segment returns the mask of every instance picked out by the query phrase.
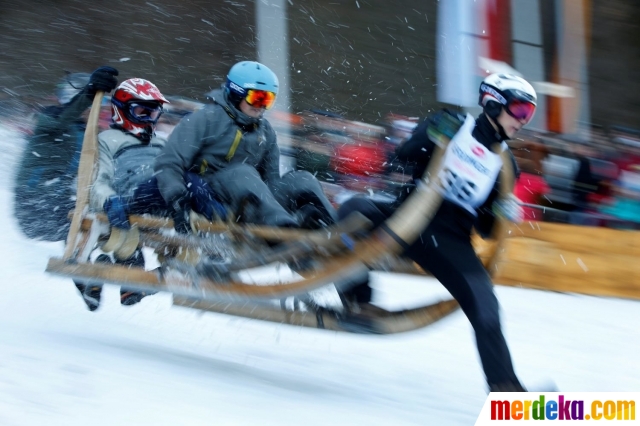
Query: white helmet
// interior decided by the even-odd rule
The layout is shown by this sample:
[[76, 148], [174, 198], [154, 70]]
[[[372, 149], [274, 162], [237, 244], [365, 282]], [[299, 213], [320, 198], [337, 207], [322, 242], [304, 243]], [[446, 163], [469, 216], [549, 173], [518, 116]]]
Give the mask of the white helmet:
[[536, 109], [537, 97], [534, 88], [525, 80], [518, 76], [510, 74], [492, 74], [485, 78], [480, 85], [479, 92], [479, 105], [483, 107], [484, 112], [493, 119], [496, 119], [501, 112], [503, 108], [514, 118], [528, 122], [532, 119]]
[[530, 103], [536, 106], [537, 98], [535, 90], [527, 81], [520, 77], [512, 74], [504, 74], [492, 74], [485, 78], [481, 84], [479, 90], [480, 95], [479, 100], [479, 105], [485, 107], [489, 101], [496, 101], [503, 105], [507, 105], [510, 101], [515, 99]]

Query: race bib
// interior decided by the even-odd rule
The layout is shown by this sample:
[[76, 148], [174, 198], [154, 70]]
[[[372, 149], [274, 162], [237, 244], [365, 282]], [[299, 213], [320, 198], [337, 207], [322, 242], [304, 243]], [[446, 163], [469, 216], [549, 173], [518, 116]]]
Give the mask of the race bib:
[[[484, 203], [492, 190], [502, 165], [501, 157], [494, 153], [481, 144], [471, 135], [475, 125], [475, 121], [472, 115], [468, 115], [463, 125], [453, 138], [447, 147], [443, 160], [443, 165], [439, 173], [442, 194], [444, 198], [464, 208], [476, 216], [476, 209]], [[506, 149], [506, 144], [503, 142], [502, 150]]]

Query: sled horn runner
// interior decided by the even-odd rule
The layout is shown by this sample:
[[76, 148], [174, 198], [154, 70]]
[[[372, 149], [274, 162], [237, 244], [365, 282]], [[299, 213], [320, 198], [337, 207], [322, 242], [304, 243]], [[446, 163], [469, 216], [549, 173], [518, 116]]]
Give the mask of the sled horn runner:
[[[494, 251], [485, 263], [485, 268], [492, 277], [497, 273], [497, 265], [500, 255], [503, 251], [504, 242], [509, 233], [510, 225], [506, 219], [497, 216], [492, 238], [496, 241]], [[501, 150], [500, 154], [502, 162], [502, 166], [500, 174], [500, 198], [505, 198], [512, 194], [515, 186], [515, 175], [511, 159], [508, 150]]]
[[408, 332], [429, 326], [457, 310], [459, 306], [455, 300], [447, 300], [415, 308], [397, 311], [389, 311], [381, 309], [374, 315], [368, 317], [345, 315], [328, 310], [310, 311], [286, 311], [273, 306], [256, 305], [251, 303], [242, 304], [189, 299], [174, 295], [173, 304], [177, 306], [246, 318], [283, 324], [350, 333], [382, 335]]
[[100, 113], [100, 109], [104, 93], [103, 91], [97, 91], [94, 98], [88, 118], [84, 135], [78, 171], [76, 203], [67, 239], [63, 260], [67, 261], [75, 256], [83, 218], [88, 204], [90, 189], [93, 182], [93, 178], [97, 147], [98, 122]]

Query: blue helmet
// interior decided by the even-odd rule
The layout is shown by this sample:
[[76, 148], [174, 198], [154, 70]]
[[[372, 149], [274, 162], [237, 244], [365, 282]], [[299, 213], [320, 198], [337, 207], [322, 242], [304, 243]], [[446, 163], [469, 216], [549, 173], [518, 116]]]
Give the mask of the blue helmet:
[[279, 85], [277, 76], [266, 66], [260, 63], [253, 61], [242, 61], [234, 65], [230, 70], [227, 76], [225, 87], [225, 91], [232, 104], [237, 107], [240, 101], [246, 97], [248, 90], [252, 89], [271, 92], [277, 95]]

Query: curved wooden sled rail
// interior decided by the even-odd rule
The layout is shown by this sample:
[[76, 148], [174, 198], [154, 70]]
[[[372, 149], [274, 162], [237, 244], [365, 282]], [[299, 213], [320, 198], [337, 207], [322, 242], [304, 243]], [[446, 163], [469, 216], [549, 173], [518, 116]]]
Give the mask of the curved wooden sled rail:
[[174, 295], [172, 304], [194, 309], [283, 324], [350, 333], [383, 335], [407, 332], [426, 327], [447, 316], [460, 307], [454, 299], [447, 300], [416, 308], [397, 311], [380, 310], [376, 315], [341, 315], [328, 310], [310, 311], [286, 311], [273, 306], [257, 306], [253, 304], [234, 304], [217, 301], [192, 300]]

